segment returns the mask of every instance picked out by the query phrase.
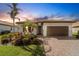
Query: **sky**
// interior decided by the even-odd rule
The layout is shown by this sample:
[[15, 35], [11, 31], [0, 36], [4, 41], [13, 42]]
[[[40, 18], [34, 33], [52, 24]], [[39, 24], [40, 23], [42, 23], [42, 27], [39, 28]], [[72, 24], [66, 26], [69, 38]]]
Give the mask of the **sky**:
[[[31, 18], [38, 17], [49, 16], [53, 15], [60, 16], [64, 16], [62, 17], [67, 16], [71, 16], [69, 15], [73, 16], [74, 15], [76, 17], [78, 17], [79, 13], [79, 3], [19, 3], [17, 7], [21, 9], [20, 14], [19, 13], [18, 17], [23, 18]], [[10, 8], [4, 3], [0, 3], [0, 19], [2, 20], [11, 21], [9, 15], [7, 14], [10, 10]]]

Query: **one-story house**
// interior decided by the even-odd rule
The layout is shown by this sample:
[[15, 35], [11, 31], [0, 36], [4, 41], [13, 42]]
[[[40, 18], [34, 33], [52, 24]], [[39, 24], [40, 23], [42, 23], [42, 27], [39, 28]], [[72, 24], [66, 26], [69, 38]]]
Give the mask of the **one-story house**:
[[[2, 31], [6, 31], [7, 30], [13, 32], [12, 29], [13, 25], [14, 24], [6, 21], [1, 21], [0, 19], [0, 34]], [[15, 30], [17, 33], [18, 29], [18, 26], [15, 26]]]
[[[37, 21], [32, 21], [35, 22], [38, 26], [39, 27], [35, 29], [34, 32], [35, 33], [38, 35], [47, 36], [65, 36], [72, 37], [73, 26], [72, 25], [78, 21], [72, 20], [37, 20], [39, 21], [35, 20]], [[24, 23], [22, 22], [17, 22], [17, 25], [18, 23], [22, 33], [22, 30], [23, 32], [22, 27], [21, 25]]]
[[74, 23], [73, 22], [72, 28], [73, 26], [73, 31], [74, 33], [78, 33], [79, 29], [79, 21], [78, 21]]

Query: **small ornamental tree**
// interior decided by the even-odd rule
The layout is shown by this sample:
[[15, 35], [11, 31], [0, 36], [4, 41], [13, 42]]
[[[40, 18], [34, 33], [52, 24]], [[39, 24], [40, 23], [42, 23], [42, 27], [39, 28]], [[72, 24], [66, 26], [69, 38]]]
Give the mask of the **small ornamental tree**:
[[34, 28], [38, 27], [36, 26], [38, 25], [33, 22], [29, 20], [28, 19], [25, 23], [24, 21], [23, 28], [23, 32], [26, 33], [32, 33], [34, 29]]
[[26, 43], [29, 44], [34, 42], [34, 39], [35, 41], [37, 36], [32, 33], [35, 27], [36, 29], [37, 25], [33, 22], [29, 20], [28, 20], [24, 22], [23, 27], [24, 37], [23, 41], [24, 39], [23, 43], [25, 46]]

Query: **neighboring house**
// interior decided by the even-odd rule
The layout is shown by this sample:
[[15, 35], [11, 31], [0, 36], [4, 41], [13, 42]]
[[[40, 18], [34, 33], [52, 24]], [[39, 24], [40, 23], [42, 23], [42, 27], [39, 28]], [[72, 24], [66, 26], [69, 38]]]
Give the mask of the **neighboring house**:
[[[1, 21], [0, 19], [0, 32], [5, 31], [7, 30], [12, 32], [12, 30], [13, 24], [5, 21]], [[18, 31], [18, 27], [16, 25], [15, 27], [16, 33]]]
[[[33, 32], [39, 35], [46, 36], [65, 36], [72, 37], [73, 26], [72, 28], [73, 23], [76, 23], [78, 21], [71, 21], [73, 20], [70, 21], [66, 20], [68, 21], [62, 20], [37, 20], [39, 21], [34, 21], [37, 25], [38, 23], [38, 27], [35, 31], [34, 29], [35, 32]], [[18, 22], [16, 23], [20, 25], [18, 26], [21, 28], [21, 32], [22, 30], [23, 32], [22, 27], [21, 25], [24, 23], [22, 22]]]
[[73, 22], [72, 28], [73, 26], [73, 31], [71, 32], [77, 33], [79, 30], [79, 21], [78, 21], [74, 23]]

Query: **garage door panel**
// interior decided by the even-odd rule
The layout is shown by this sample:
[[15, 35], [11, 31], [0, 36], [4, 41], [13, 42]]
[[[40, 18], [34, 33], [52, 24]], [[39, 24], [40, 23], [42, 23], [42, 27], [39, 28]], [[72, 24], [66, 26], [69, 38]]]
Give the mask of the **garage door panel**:
[[48, 26], [47, 29], [47, 35], [50, 36], [68, 36], [68, 27], [66, 26]]

